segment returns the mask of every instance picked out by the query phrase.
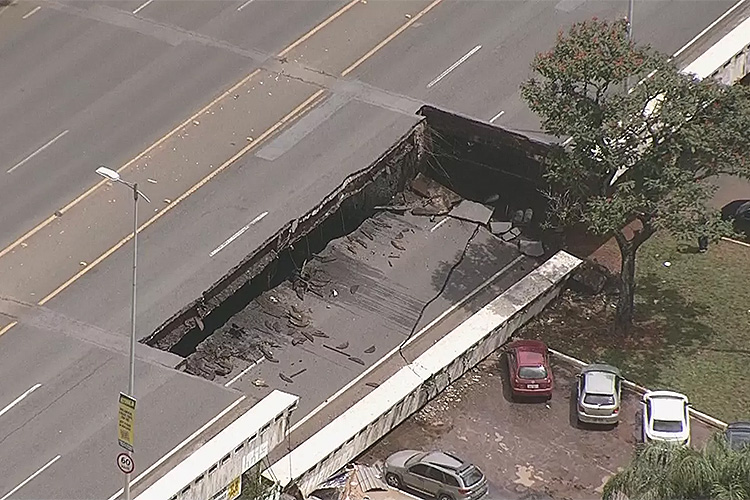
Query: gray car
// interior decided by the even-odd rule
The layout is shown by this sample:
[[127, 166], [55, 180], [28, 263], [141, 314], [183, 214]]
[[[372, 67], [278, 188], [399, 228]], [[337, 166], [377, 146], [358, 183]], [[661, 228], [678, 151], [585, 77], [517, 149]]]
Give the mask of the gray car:
[[606, 364], [590, 364], [583, 368], [578, 376], [577, 403], [577, 416], [579, 421], [584, 423], [613, 425], [618, 423], [621, 403], [621, 375], [619, 369]]
[[395, 453], [386, 459], [384, 469], [386, 482], [393, 488], [407, 488], [421, 492], [441, 500], [476, 500], [487, 493], [488, 488], [485, 476], [477, 467], [454, 456], [440, 451], [424, 452], [412, 450], [403, 450]]

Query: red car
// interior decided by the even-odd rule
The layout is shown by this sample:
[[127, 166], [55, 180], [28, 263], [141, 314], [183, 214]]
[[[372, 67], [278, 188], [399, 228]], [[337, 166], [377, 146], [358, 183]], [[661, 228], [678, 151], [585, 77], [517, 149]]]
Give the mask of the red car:
[[504, 349], [507, 355], [512, 396], [539, 397], [551, 398], [554, 380], [549, 361], [549, 355], [547, 347], [543, 342], [535, 340], [517, 340], [508, 344]]

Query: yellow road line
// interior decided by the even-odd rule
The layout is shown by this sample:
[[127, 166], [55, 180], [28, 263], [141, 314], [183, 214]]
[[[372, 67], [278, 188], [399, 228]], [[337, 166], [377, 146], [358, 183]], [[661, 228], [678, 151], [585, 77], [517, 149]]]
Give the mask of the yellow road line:
[[282, 57], [298, 46], [300, 44], [304, 42], [351, 8], [361, 1], [359, 0], [353, 0], [327, 19], [304, 35], [279, 53], [276, 57]]
[[[246, 153], [257, 146], [285, 124], [294, 119], [316, 104], [319, 97], [325, 93], [325, 89], [320, 89], [289, 113], [264, 132], [254, 141], [246, 146], [197, 183], [155, 215], [140, 226], [137, 231], [140, 233], [185, 199], [204, 185]], [[38, 302], [39, 305], [44, 305], [132, 239], [132, 233], [125, 237]], [[342, 72], [341, 76], [345, 76], [363, 63], [384, 46], [439, 4], [443, 0], [435, 0], [421, 11]], [[348, 10], [361, 0], [353, 0], [307, 34], [280, 53], [280, 57], [323, 27]], [[260, 71], [256, 70], [225, 93], [174, 130], [178, 130], [193, 119]], [[117, 171], [120, 171], [165, 140], [165, 136], [143, 153]], [[11, 329], [18, 322], [14, 322], [0, 330], [0, 335]], [[67, 206], [66, 210], [85, 197], [86, 193]], [[107, 181], [102, 181], [88, 192], [92, 191]], [[0, 253], [0, 257], [7, 253], [7, 249]], [[23, 241], [22, 237], [17, 244]], [[51, 221], [56, 217], [52, 216]]]
[[13, 321], [13, 322], [7, 325], [3, 328], [0, 331], [0, 336], [1, 336], [14, 327], [18, 323], [17, 321]]
[[[221, 100], [223, 99], [260, 72], [259, 68], [252, 72], [190, 117], [173, 129], [135, 157], [116, 170], [121, 172], [145, 156], [171, 137], [181, 129], [185, 127]], [[29, 238], [41, 230], [58, 217], [54, 215], [52, 215], [22, 236], [0, 252], [0, 258], [7, 254]], [[103, 179], [63, 207], [59, 212], [64, 214], [90, 195], [100, 187], [105, 184], [109, 180]]]
[[346, 76], [367, 60], [384, 46], [391, 41], [401, 33], [407, 29], [418, 20], [443, 1], [441, 0], [434, 0], [433, 2], [413, 17], [407, 22], [378, 44], [342, 72], [340, 76]]
[[[310, 97], [264, 132], [252, 143], [247, 145], [176, 199], [169, 203], [166, 207], [144, 223], [138, 229], [139, 233], [151, 225], [177, 205], [216, 176], [248, 151], [254, 148], [286, 123], [305, 111], [310, 106], [326, 91], [322, 89], [317, 91]], [[56, 296], [132, 239], [133, 234], [131, 233], [124, 238], [70, 278], [65, 282], [37, 303], [42, 306]]]
[[[201, 115], [217, 103], [225, 98], [261, 71], [260, 69], [256, 69], [242, 79], [191, 116], [121, 167], [116, 170], [121, 172], [145, 156]], [[281, 57], [319, 31], [354, 6], [360, 0], [354, 0], [333, 14], [321, 23], [298, 39], [281, 52], [277, 57]], [[24, 234], [19, 238], [0, 251], [0, 258], [12, 251], [25, 241], [53, 222], [58, 217], [54, 214], [49, 216], [36, 226]], [[64, 214], [105, 184], [107, 180], [103, 179], [60, 209], [59, 213]]]

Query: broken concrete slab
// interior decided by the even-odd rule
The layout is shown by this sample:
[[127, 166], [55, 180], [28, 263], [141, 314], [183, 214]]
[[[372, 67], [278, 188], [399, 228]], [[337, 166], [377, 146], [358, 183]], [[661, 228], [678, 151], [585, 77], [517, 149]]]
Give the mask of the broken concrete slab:
[[410, 186], [412, 191], [425, 198], [431, 198], [439, 193], [439, 185], [437, 182], [419, 172], [416, 177], [411, 181]]
[[488, 224], [494, 210], [482, 204], [466, 200], [464, 200], [450, 211], [449, 215], [454, 218], [471, 222], [479, 223], [484, 225]]
[[518, 241], [519, 251], [523, 254], [530, 257], [541, 257], [545, 251], [542, 242], [534, 240], [526, 240], [522, 239]]
[[511, 222], [505, 221], [491, 221], [490, 224], [490, 229], [493, 234], [497, 235], [501, 235], [506, 233], [512, 229], [512, 225]]
[[519, 228], [515, 227], [514, 226], [511, 230], [505, 233], [501, 236], [502, 240], [507, 242], [511, 241], [519, 236], [521, 232]]

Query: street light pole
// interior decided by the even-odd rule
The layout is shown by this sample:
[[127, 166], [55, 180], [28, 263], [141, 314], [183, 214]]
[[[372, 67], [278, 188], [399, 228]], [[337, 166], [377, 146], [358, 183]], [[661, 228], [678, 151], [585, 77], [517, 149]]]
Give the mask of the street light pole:
[[[137, 284], [137, 265], [138, 243], [138, 201], [141, 196], [146, 202], [150, 203], [150, 199], [146, 195], [139, 191], [137, 183], [131, 183], [122, 179], [119, 173], [104, 166], [100, 166], [96, 171], [97, 174], [113, 182], [124, 184], [132, 190], [134, 203], [133, 208], [133, 256], [132, 279], [131, 322], [129, 363], [128, 386], [127, 396], [134, 397], [134, 382], [135, 360], [136, 334], [136, 314]], [[125, 500], [130, 500], [131, 496], [130, 487], [131, 473], [125, 474], [124, 496]], [[130, 450], [125, 453], [130, 457], [131, 455]]]
[[[629, 43], [632, 42], [633, 34], [633, 18], [634, 4], [634, 0], [629, 0], [628, 14], [627, 19], [627, 39]], [[625, 81], [625, 94], [627, 95], [630, 89], [629, 84], [629, 76], [626, 76]]]

